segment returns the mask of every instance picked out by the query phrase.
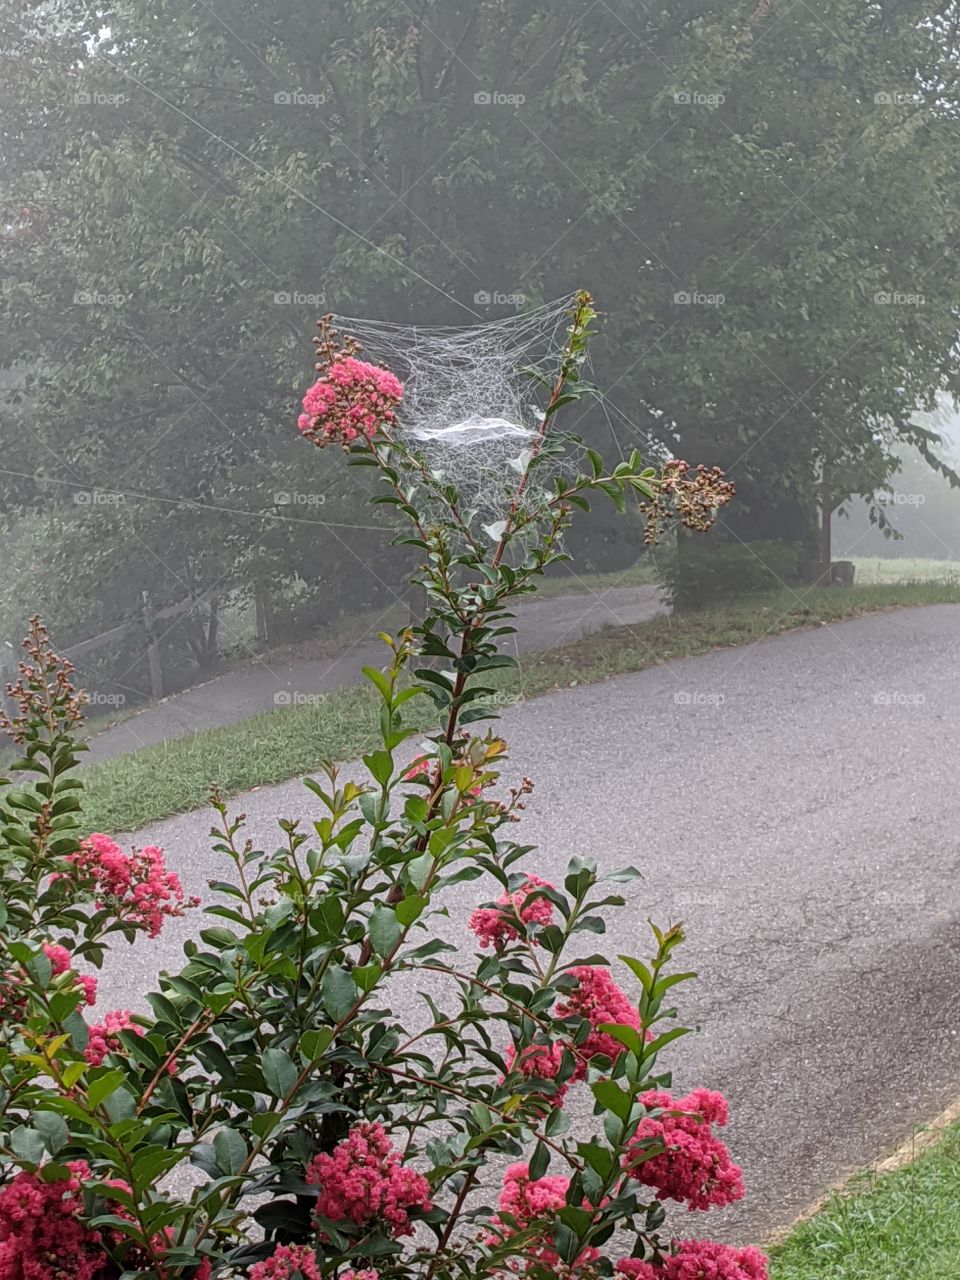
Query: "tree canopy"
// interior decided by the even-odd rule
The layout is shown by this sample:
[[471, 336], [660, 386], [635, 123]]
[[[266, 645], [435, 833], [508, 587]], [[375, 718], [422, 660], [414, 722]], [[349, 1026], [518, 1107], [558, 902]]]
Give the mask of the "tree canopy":
[[364, 581], [368, 597], [389, 600], [398, 589], [355, 486], [336, 463], [305, 459], [290, 423], [309, 370], [311, 324], [325, 310], [413, 323], [456, 323], [535, 304], [583, 285], [594, 293], [605, 318], [596, 356], [608, 398], [578, 422], [588, 439], [684, 454], [728, 468], [740, 495], [723, 522], [731, 538], [804, 536], [822, 464], [867, 493], [885, 481], [898, 439], [933, 448], [914, 412], [956, 389], [958, 12], [955, 3], [903, 0], [724, 3], [696, 0], [639, 9], [632, 3], [346, 0], [331, 4], [120, 0], [108, 10], [83, 0], [28, 4], [0, 0], [4, 369], [9, 383], [0, 420], [0, 511], [8, 529], [43, 539], [57, 571], [49, 577], [51, 619], [86, 635], [136, 611], [145, 588], [162, 604], [305, 577], [338, 602]]

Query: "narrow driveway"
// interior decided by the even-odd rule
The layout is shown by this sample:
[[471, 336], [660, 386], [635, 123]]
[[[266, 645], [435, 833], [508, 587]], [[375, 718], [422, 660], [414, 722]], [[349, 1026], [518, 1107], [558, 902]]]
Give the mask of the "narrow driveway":
[[[303, 697], [359, 683], [361, 666], [383, 662], [383, 646], [375, 637], [380, 627], [375, 625], [353, 644], [333, 652], [307, 656], [270, 654], [144, 708], [141, 712], [95, 734], [90, 740], [90, 753], [84, 758], [91, 762], [134, 751], [141, 747], [194, 734], [199, 731], [235, 723]], [[527, 602], [519, 607], [512, 647], [516, 652], [542, 651], [607, 627], [639, 623], [663, 611], [659, 586], [624, 586]]]
[[[608, 955], [645, 953], [645, 919], [686, 922], [689, 939], [679, 957], [682, 967], [700, 970], [700, 981], [680, 989], [683, 1017], [700, 1030], [670, 1050], [679, 1088], [702, 1085], [724, 1089], [733, 1105], [728, 1142], [745, 1169], [749, 1197], [733, 1210], [685, 1217], [679, 1227], [690, 1233], [751, 1240], [790, 1220], [836, 1178], [887, 1153], [960, 1092], [960, 697], [960, 606], [945, 605], [883, 614], [787, 635], [540, 698], [507, 710], [500, 725], [512, 748], [507, 780], [529, 773], [537, 782], [524, 827], [524, 839], [539, 846], [526, 866], [557, 881], [570, 854], [590, 853], [608, 870], [633, 862], [645, 877], [599, 943]], [[137, 841], [162, 843], [190, 891], [200, 891], [218, 863], [209, 853], [208, 813], [177, 817], [137, 834]], [[104, 984], [105, 1007], [136, 1007], [156, 964], [172, 966], [193, 920], [154, 944], [120, 954]], [[241, 797], [253, 836], [273, 847], [277, 815], [308, 817], [316, 807], [300, 783], [288, 783]], [[466, 915], [489, 891], [466, 884], [450, 904], [450, 936], [468, 946]], [[420, 1017], [413, 987], [396, 998], [411, 1021]]]

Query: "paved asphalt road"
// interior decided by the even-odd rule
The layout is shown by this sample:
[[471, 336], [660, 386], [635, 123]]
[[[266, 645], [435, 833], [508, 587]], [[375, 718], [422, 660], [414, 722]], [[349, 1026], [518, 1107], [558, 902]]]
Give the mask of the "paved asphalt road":
[[[629, 907], [612, 917], [606, 952], [642, 953], [646, 917], [686, 921], [689, 939], [679, 959], [702, 977], [682, 990], [685, 1019], [702, 1029], [673, 1048], [677, 1084], [723, 1088], [732, 1102], [728, 1144], [745, 1169], [749, 1195], [740, 1207], [682, 1218], [682, 1232], [746, 1241], [789, 1221], [837, 1177], [888, 1152], [960, 1092], [960, 875], [960, 804], [956, 792], [960, 751], [960, 606], [942, 606], [893, 612], [792, 634], [541, 698], [509, 710], [500, 722], [513, 751], [507, 778], [530, 773], [538, 784], [527, 813], [525, 837], [540, 846], [526, 866], [556, 881], [572, 853], [591, 853], [608, 870], [632, 861], [645, 873]], [[160, 841], [192, 892], [212, 874], [207, 814], [179, 817], [138, 833], [138, 842]], [[172, 966], [189, 927], [179, 920], [158, 945], [119, 955], [102, 988], [105, 1007], [134, 1006], [156, 961]], [[256, 838], [269, 840], [276, 814], [308, 816], [315, 806], [298, 782], [247, 795], [243, 803]], [[450, 906], [455, 937], [483, 891], [470, 884]], [[417, 998], [412, 990], [398, 1001], [416, 1019]]]
[[[295, 650], [285, 655], [269, 654], [145, 708], [140, 713], [102, 730], [90, 739], [89, 762], [101, 760], [159, 742], [188, 736], [200, 730], [236, 723], [296, 698], [359, 683], [360, 666], [383, 663], [383, 646], [375, 637], [382, 624], [376, 624], [350, 647], [331, 653], [306, 655]], [[513, 653], [547, 650], [609, 626], [632, 625], [648, 619], [663, 611], [660, 588], [654, 585], [616, 587], [524, 602], [517, 609], [516, 634], [510, 638]]]

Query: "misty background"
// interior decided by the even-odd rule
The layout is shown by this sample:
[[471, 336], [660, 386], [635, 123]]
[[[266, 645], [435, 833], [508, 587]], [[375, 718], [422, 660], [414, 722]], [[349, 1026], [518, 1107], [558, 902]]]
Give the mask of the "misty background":
[[700, 607], [749, 590], [804, 582], [803, 563], [817, 560], [823, 469], [832, 477], [834, 558], [916, 560], [960, 562], [960, 419], [956, 411], [960, 146], [954, 88], [960, 60], [957, 7], [951, 3], [680, 3], [640, 9], [632, 3], [303, 0], [94, 4], [0, 0], [0, 316], [0, 666], [12, 661], [29, 615], [40, 612], [104, 713], [186, 687], [282, 645], [344, 646], [417, 608], [403, 580], [411, 558], [391, 546], [386, 508], [368, 507], [367, 473], [302, 443], [294, 427], [300, 396], [311, 379], [314, 321], [327, 310], [410, 324], [463, 324], [506, 316], [587, 287], [602, 311], [592, 370], [606, 397], [564, 423], [610, 456], [636, 448], [727, 468], [739, 494], [704, 544], [644, 551], [641, 520], [597, 509], [570, 536], [576, 591], [611, 573], [624, 582], [664, 581], [682, 608]]

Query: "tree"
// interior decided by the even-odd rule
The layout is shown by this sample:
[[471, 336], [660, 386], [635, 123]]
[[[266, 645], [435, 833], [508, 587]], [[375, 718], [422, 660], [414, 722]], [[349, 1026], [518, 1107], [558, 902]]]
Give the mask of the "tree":
[[[615, 390], [576, 424], [594, 442], [641, 443], [725, 463], [739, 487], [727, 537], [805, 536], [820, 464], [859, 464], [884, 430], [931, 448], [910, 415], [953, 382], [957, 270], [956, 11], [951, 3], [760, 5], [695, 0], [639, 13], [631, 3], [426, 3], [418, 8], [348, 0], [319, 10], [304, 0], [232, 5], [229, 16], [185, 0], [118, 2], [105, 33], [101, 7], [83, 0], [34, 7], [29, 29], [5, 0], [7, 84], [4, 134], [8, 366], [29, 369], [22, 398], [4, 417], [3, 510], [57, 506], [78, 489], [127, 489], [116, 537], [161, 598], [236, 591], [337, 562], [339, 582], [370, 561], [354, 515], [360, 496], [331, 475], [322, 482], [344, 497], [338, 519], [330, 503], [298, 520], [276, 510], [275, 492], [297, 492], [300, 456], [287, 434], [314, 317], [326, 308], [406, 322], [458, 323], [590, 285], [607, 315], [597, 377]], [[77, 522], [72, 544], [106, 555], [95, 526]], [[389, 573], [375, 587], [392, 599]]]

